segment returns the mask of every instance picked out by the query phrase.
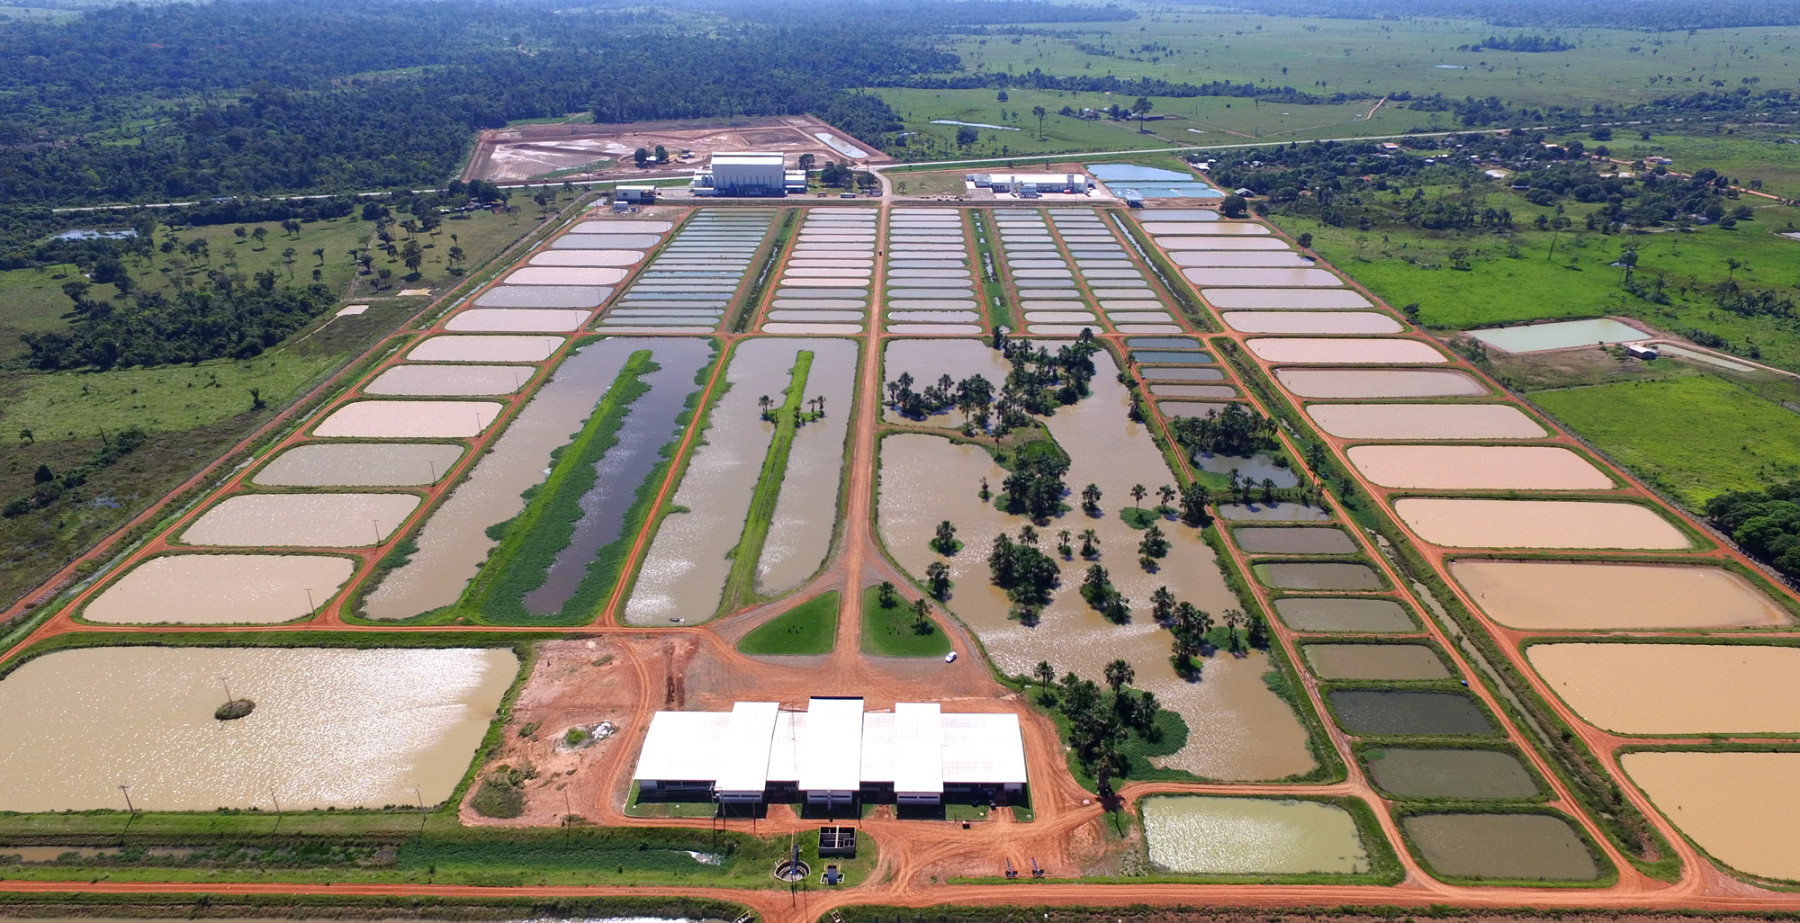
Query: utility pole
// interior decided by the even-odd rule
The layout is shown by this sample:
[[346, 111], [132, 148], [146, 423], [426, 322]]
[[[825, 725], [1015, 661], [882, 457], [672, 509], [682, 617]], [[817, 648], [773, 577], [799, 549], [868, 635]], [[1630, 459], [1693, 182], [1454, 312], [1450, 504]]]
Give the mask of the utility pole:
[[316, 605], [311, 594], [310, 588], [304, 588], [308, 601], [308, 612], [309, 614], [316, 611]]
[[123, 794], [128, 807], [128, 811], [134, 818], [137, 813], [134, 806], [129, 797], [129, 783], [122, 783], [117, 786]]

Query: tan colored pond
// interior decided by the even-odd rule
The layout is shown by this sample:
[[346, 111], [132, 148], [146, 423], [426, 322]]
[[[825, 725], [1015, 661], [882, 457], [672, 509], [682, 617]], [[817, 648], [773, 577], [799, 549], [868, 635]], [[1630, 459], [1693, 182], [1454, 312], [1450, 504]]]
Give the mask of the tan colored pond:
[[1795, 847], [1795, 831], [1800, 828], [1800, 800], [1789, 796], [1795, 780], [1800, 778], [1800, 753], [1702, 752], [1637, 752], [1620, 756], [1621, 767], [1668, 819], [1711, 856], [1741, 872], [1774, 879], [1800, 880], [1800, 850]]
[[[947, 374], [957, 381], [978, 374], [992, 383], [997, 394], [1010, 372], [1010, 365], [986, 343], [977, 339], [889, 339], [884, 346], [883, 383], [895, 380], [903, 373], [911, 374], [915, 380], [915, 389], [920, 390]], [[963, 415], [953, 409], [919, 421], [905, 421], [959, 430], [963, 423]], [[891, 423], [904, 421], [884, 400], [883, 419]]]
[[495, 544], [486, 530], [517, 515], [524, 507], [522, 492], [544, 480], [555, 449], [569, 443], [613, 384], [632, 352], [648, 347], [645, 339], [613, 338], [581, 347], [561, 363], [484, 455], [417, 532], [414, 540], [419, 548], [405, 565], [387, 572], [363, 601], [365, 614], [374, 619], [406, 619], [455, 602]]
[[1447, 362], [1447, 358], [1427, 344], [1416, 340], [1393, 338], [1344, 339], [1340, 338], [1287, 338], [1272, 337], [1246, 340], [1246, 345], [1258, 356], [1268, 362], [1311, 364], [1437, 364]]
[[1196, 286], [1239, 287], [1255, 288], [1268, 287], [1297, 287], [1330, 288], [1342, 286], [1344, 281], [1327, 270], [1307, 268], [1191, 268], [1182, 270], [1183, 275]]
[[[0, 811], [124, 810], [119, 784], [127, 784], [138, 811], [210, 811], [219, 807], [272, 809], [276, 797], [284, 810], [367, 807], [446, 800], [463, 775], [519, 665], [510, 649], [331, 650], [306, 648], [175, 648], [142, 646], [66, 650], [32, 659], [0, 683], [0, 778]], [[222, 723], [212, 716], [224, 698], [220, 679], [257, 706], [246, 718]]]
[[1424, 540], [1445, 547], [1488, 548], [1576, 548], [1673, 550], [1691, 547], [1687, 536], [1652, 510], [1635, 504], [1598, 501], [1568, 501], [1406, 497], [1394, 502], [1395, 513]]
[[512, 394], [531, 381], [536, 369], [529, 366], [487, 365], [399, 365], [390, 368], [363, 387], [364, 393], [380, 395], [423, 396], [479, 396]]
[[509, 285], [578, 285], [611, 286], [625, 279], [629, 272], [623, 268], [602, 267], [530, 266], [513, 271], [504, 281]]
[[830, 548], [838, 516], [838, 495], [847, 454], [846, 440], [854, 399], [860, 344], [850, 340], [807, 340], [799, 345], [813, 354], [803, 400], [824, 396], [827, 413], [823, 418], [800, 427], [795, 434], [773, 516], [757, 567], [757, 592], [770, 596], [796, 587], [820, 568]]
[[[1005, 514], [977, 496], [981, 477], [996, 487], [1006, 475], [983, 450], [921, 433], [889, 436], [882, 443], [878, 521], [885, 546], [901, 565], [918, 577], [933, 560], [944, 560], [927, 545], [939, 520], [951, 520], [966, 548], [947, 561], [955, 584], [947, 607], [979, 636], [998, 668], [1010, 674], [1029, 674], [1036, 662], [1047, 659], [1059, 673], [1071, 671], [1085, 677], [1102, 677], [1106, 663], [1122, 657], [1134, 666], [1137, 686], [1154, 692], [1163, 706], [1179, 713], [1190, 726], [1189, 745], [1156, 763], [1217, 779], [1270, 779], [1308, 772], [1313, 767], [1304, 729], [1287, 704], [1268, 690], [1261, 677], [1271, 666], [1260, 652], [1238, 660], [1224, 655], [1207, 658], [1201, 682], [1187, 683], [1170, 667], [1171, 639], [1143, 610], [1156, 586], [1168, 585], [1177, 596], [1213, 613], [1240, 606], [1218, 572], [1211, 550], [1190, 528], [1169, 524], [1165, 529], [1173, 547], [1159, 574], [1147, 574], [1135, 563], [1138, 534], [1114, 514], [1091, 519], [1075, 510], [1040, 530], [1051, 547], [1059, 530], [1095, 529], [1115, 586], [1134, 602], [1135, 618], [1122, 626], [1105, 621], [1074, 592], [1087, 562], [1061, 559], [1063, 586], [1034, 626], [1009, 618], [1010, 602], [990, 581], [987, 553], [997, 532], [1017, 534], [1025, 519]], [[1068, 481], [1074, 484], [1106, 455], [1087, 443], [1084, 448], [1058, 435], [1075, 460]], [[1128, 471], [1141, 448], [1124, 442], [1118, 454]], [[1118, 387], [1104, 371], [1094, 381], [1098, 393], [1102, 380]], [[1117, 421], [1125, 421], [1123, 407], [1115, 407]]]
[[313, 435], [325, 438], [378, 438], [385, 439], [464, 438], [478, 435], [494, 422], [503, 407], [501, 403], [486, 401], [364, 400], [345, 404], [331, 414], [313, 430]]
[[1218, 310], [1365, 310], [1373, 307], [1372, 303], [1355, 291], [1340, 288], [1326, 289], [1290, 289], [1268, 288], [1244, 289], [1221, 288], [1204, 290], [1202, 294], [1206, 301]]
[[443, 335], [427, 339], [408, 353], [407, 359], [417, 362], [538, 362], [547, 358], [563, 344], [565, 338], [558, 336], [511, 336]]
[[1325, 433], [1344, 439], [1412, 440], [1457, 439], [1537, 439], [1547, 435], [1546, 430], [1516, 407], [1508, 404], [1315, 404], [1306, 406], [1306, 412]]
[[1576, 630], [1756, 627], [1792, 624], [1789, 613], [1740, 576], [1720, 567], [1535, 561], [1501, 561], [1466, 559], [1451, 562], [1450, 572], [1489, 617], [1506, 626], [1531, 630]]
[[112, 624], [270, 624], [302, 618], [329, 600], [355, 570], [349, 558], [316, 555], [175, 554], [159, 556], [140, 564], [86, 605], [81, 616], [88, 621]]
[[1349, 813], [1336, 805], [1312, 801], [1203, 796], [1152, 796], [1142, 801], [1144, 833], [1151, 863], [1162, 870], [1179, 874], [1210, 875], [1350, 874], [1369, 871], [1369, 859]]
[[1800, 648], [1771, 646], [1661, 643], [1553, 643], [1528, 647], [1527, 658], [1549, 686], [1582, 718], [1597, 727], [1623, 734], [1795, 733], [1800, 730]]
[[194, 545], [322, 547], [363, 547], [384, 541], [421, 502], [418, 496], [407, 493], [317, 493], [313, 494], [241, 494], [229, 497], [207, 511], [183, 532], [179, 541]]
[[1308, 644], [1303, 648], [1306, 661], [1320, 680], [1430, 680], [1449, 678], [1451, 674], [1437, 654], [1428, 646], [1416, 644]]
[[265, 486], [403, 487], [431, 484], [446, 474], [463, 453], [463, 446], [456, 444], [409, 443], [306, 443], [285, 451], [253, 476], [255, 483]]
[[1462, 371], [1427, 369], [1411, 370], [1325, 369], [1281, 368], [1275, 370], [1275, 376], [1285, 389], [1301, 397], [1327, 399], [1372, 398], [1406, 398], [1489, 395], [1490, 391], [1475, 378]]
[[732, 562], [727, 556], [739, 545], [753, 494], [775, 427], [762, 418], [759, 400], [764, 395], [779, 403], [790, 384], [797, 355], [811, 341], [765, 338], [744, 341], [735, 349], [726, 372], [729, 389], [710, 411], [703, 443], [695, 450], [670, 504], [681, 509], [662, 518], [624, 610], [624, 620], [631, 625], [669, 624], [673, 620], [695, 623], [709, 619], [717, 612]]
[[1404, 328], [1389, 315], [1372, 312], [1306, 312], [1252, 311], [1248, 312], [1224, 312], [1221, 318], [1233, 329], [1244, 333], [1341, 335], [1346, 334], [1388, 334], [1401, 332]]
[[1530, 490], [1589, 490], [1610, 489], [1615, 485], [1610, 477], [1581, 456], [1566, 448], [1547, 446], [1390, 445], [1358, 445], [1347, 450], [1350, 461], [1366, 478], [1387, 487], [1450, 490], [1491, 489]]

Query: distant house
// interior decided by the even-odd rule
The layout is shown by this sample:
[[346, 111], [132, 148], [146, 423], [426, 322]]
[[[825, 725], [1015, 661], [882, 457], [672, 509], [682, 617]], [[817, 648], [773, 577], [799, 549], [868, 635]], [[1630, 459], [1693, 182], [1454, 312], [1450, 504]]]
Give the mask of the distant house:
[[1653, 360], [1660, 357], [1659, 351], [1650, 346], [1638, 344], [1624, 344], [1624, 350], [1633, 357], [1642, 360]]

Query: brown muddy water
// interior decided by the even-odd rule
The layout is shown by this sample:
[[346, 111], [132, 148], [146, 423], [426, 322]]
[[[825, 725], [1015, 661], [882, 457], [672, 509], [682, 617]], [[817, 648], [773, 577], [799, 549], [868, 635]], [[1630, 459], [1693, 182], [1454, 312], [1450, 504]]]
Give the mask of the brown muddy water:
[[[728, 556], [741, 540], [752, 496], [774, 433], [774, 425], [762, 419], [759, 398], [766, 395], [777, 403], [783, 401], [799, 351], [820, 341], [789, 339], [752, 339], [738, 345], [725, 372], [729, 388], [711, 410], [703, 444], [695, 450], [670, 505], [683, 509], [663, 517], [624, 610], [624, 621], [633, 625], [669, 624], [673, 619], [693, 623], [711, 618], [719, 607], [732, 563]], [[839, 411], [848, 413], [848, 400]]]
[[1629, 503], [1594, 501], [1566, 501], [1407, 497], [1394, 502], [1395, 513], [1424, 540], [1443, 547], [1576, 549], [1580, 548], [1673, 550], [1690, 548], [1688, 537], [1649, 508]]
[[1305, 658], [1316, 675], [1325, 680], [1429, 680], [1449, 678], [1451, 674], [1437, 654], [1428, 646], [1416, 644], [1309, 644], [1304, 647]]
[[854, 397], [860, 345], [852, 340], [812, 340], [801, 345], [813, 354], [803, 401], [820, 396], [826, 397], [826, 416], [797, 429], [757, 570], [757, 591], [768, 596], [795, 588], [820, 568], [829, 552], [838, 516], [838, 496], [848, 452], [846, 440]]
[[[924, 434], [899, 434], [882, 440], [878, 522], [886, 549], [911, 573], [921, 578], [930, 562], [943, 559], [927, 545], [939, 520], [951, 520], [965, 549], [948, 560], [955, 586], [946, 607], [979, 636], [997, 667], [1008, 674], [1027, 674], [1042, 659], [1059, 671], [1098, 679], [1111, 659], [1123, 658], [1134, 666], [1137, 686], [1155, 693], [1162, 704], [1180, 714], [1191, 728], [1188, 746], [1156, 763], [1215, 779], [1270, 779], [1308, 772], [1313, 766], [1304, 730], [1290, 708], [1263, 684], [1262, 675], [1272, 667], [1260, 652], [1238, 660], [1225, 655], [1206, 658], [1202, 681], [1189, 683], [1170, 667], [1171, 638], [1143, 611], [1154, 588], [1165, 584], [1180, 598], [1215, 613], [1240, 605], [1219, 574], [1210, 549], [1191, 529], [1174, 524], [1165, 528], [1173, 547], [1159, 574], [1146, 574], [1135, 560], [1139, 534], [1113, 514], [1091, 519], [1075, 510], [1039, 530], [1054, 557], [1057, 531], [1069, 529], [1078, 545], [1081, 530], [1092, 527], [1101, 537], [1101, 564], [1109, 568], [1115, 586], [1134, 603], [1134, 619], [1123, 626], [1104, 621], [1076, 592], [1086, 561], [1060, 559], [1062, 586], [1035, 626], [1011, 619], [1006, 594], [991, 584], [986, 556], [994, 535], [1004, 530], [1015, 535], [1026, 520], [1002, 512], [977, 496], [981, 477], [996, 488], [1006, 475], [983, 449]], [[1075, 461], [1068, 482], [1076, 485], [1106, 454], [1058, 434]], [[1140, 470], [1142, 449], [1133, 441], [1116, 447], [1127, 471]], [[1096, 391], [1113, 378], [1097, 375]], [[1123, 408], [1116, 408], [1116, 420], [1125, 421]]]
[[1602, 490], [1615, 486], [1610, 477], [1587, 460], [1566, 448], [1550, 446], [1425, 445], [1357, 445], [1348, 450], [1349, 461], [1372, 482], [1388, 487], [1445, 490]]
[[503, 407], [500, 403], [486, 401], [428, 401], [360, 400], [343, 405], [314, 428], [313, 435], [323, 438], [423, 439], [428, 438], [464, 438], [478, 435], [494, 422]]
[[1306, 412], [1325, 433], [1345, 439], [1399, 440], [1536, 439], [1548, 435], [1544, 428], [1514, 406], [1505, 404], [1318, 404], [1306, 406]]
[[1663, 629], [1779, 626], [1793, 623], [1789, 613], [1739, 575], [1719, 567], [1637, 564], [1466, 560], [1452, 561], [1449, 571], [1490, 618], [1509, 627], [1538, 630]]
[[563, 344], [565, 338], [558, 336], [501, 336], [441, 335], [427, 339], [408, 353], [407, 359], [416, 362], [539, 362], [547, 358]]
[[446, 475], [463, 453], [464, 447], [457, 444], [411, 443], [305, 443], [283, 452], [253, 476], [254, 483], [265, 486], [292, 486], [395, 487], [428, 485]]
[[1665, 816], [1710, 855], [1740, 872], [1777, 879], [1800, 880], [1800, 848], [1796, 848], [1795, 831], [1800, 828], [1800, 800], [1791, 796], [1795, 779], [1800, 779], [1800, 753], [1700, 752], [1641, 752], [1624, 754], [1620, 759], [1623, 769]]
[[1465, 372], [1453, 370], [1383, 370], [1281, 368], [1275, 370], [1275, 376], [1285, 389], [1300, 397], [1323, 399], [1455, 397], [1489, 395], [1489, 389]]
[[210, 509], [182, 533], [179, 542], [194, 545], [320, 547], [362, 547], [383, 542], [422, 501], [411, 493], [384, 494], [241, 494], [229, 497]]
[[[989, 380], [998, 392], [1010, 372], [1010, 365], [985, 342], [975, 339], [893, 339], [886, 342], [882, 375], [884, 386], [904, 373], [910, 373], [916, 381], [915, 390], [921, 390], [947, 374], [957, 381], [978, 374]], [[890, 423], [919, 423], [959, 430], [963, 424], [963, 414], [952, 409], [922, 421], [904, 420], [884, 401], [883, 420]]]
[[[125, 808], [119, 786], [126, 783], [138, 811], [208, 811], [221, 807], [272, 809], [276, 798], [286, 810], [412, 804], [415, 786], [427, 805], [445, 800], [460, 780], [519, 667], [516, 656], [508, 649], [332, 650], [303, 648], [172, 648], [143, 646], [63, 650], [29, 661], [0, 683], [0, 768], [0, 811], [36, 812]], [[212, 715], [224, 698], [221, 679], [236, 697], [252, 699], [258, 707], [244, 719], [220, 723]]]
[[1346, 289], [1223, 289], [1206, 289], [1202, 294], [1214, 308], [1221, 310], [1354, 310], [1372, 308], [1373, 304], [1356, 292]]
[[1364, 762], [1375, 784], [1391, 795], [1405, 799], [1517, 800], [1531, 798], [1540, 794], [1540, 788], [1531, 774], [1515, 755], [1503, 751], [1479, 749], [1435, 749], [1382, 748], [1365, 751]]
[[1445, 356], [1421, 341], [1398, 338], [1341, 338], [1265, 337], [1247, 340], [1246, 345], [1259, 357], [1268, 362], [1310, 364], [1439, 364], [1449, 361]]
[[366, 394], [412, 396], [480, 396], [513, 394], [531, 381], [537, 369], [527, 366], [487, 365], [401, 365], [390, 368], [362, 389]]
[[1485, 735], [1494, 732], [1495, 727], [1473, 699], [1460, 693], [1449, 692], [1361, 689], [1333, 689], [1326, 695], [1344, 730], [1352, 735], [1418, 735], [1451, 736]]
[[1159, 869], [1177, 874], [1220, 875], [1350, 874], [1369, 871], [1369, 859], [1349, 812], [1335, 805], [1313, 801], [1203, 796], [1152, 796], [1142, 801], [1144, 833], [1150, 861]]
[[316, 555], [176, 554], [155, 557], [136, 567], [86, 605], [81, 615], [88, 621], [112, 624], [270, 624], [303, 618], [328, 601], [354, 572], [354, 563], [348, 558]]
[[416, 533], [417, 548], [407, 564], [389, 571], [363, 602], [367, 617], [384, 620], [409, 618], [455, 602], [496, 542], [487, 536], [487, 528], [516, 516], [525, 506], [521, 493], [545, 479], [554, 449], [569, 443], [613, 383], [632, 352], [649, 347], [649, 340], [615, 337], [579, 348], [561, 363], [459, 485]]
[[1381, 578], [1367, 565], [1350, 563], [1296, 562], [1277, 562], [1252, 566], [1258, 580], [1266, 586], [1277, 589], [1312, 590], [1366, 591], [1381, 589]]
[[1562, 817], [1533, 814], [1429, 814], [1403, 818], [1403, 826], [1429, 866], [1442, 876], [1471, 879], [1586, 881], [1599, 877], [1599, 870], [1581, 838]]
[[1389, 315], [1371, 312], [1299, 312], [1254, 311], [1250, 312], [1227, 312], [1222, 314], [1223, 321], [1233, 329], [1244, 333], [1322, 335], [1372, 334], [1388, 334], [1401, 332], [1404, 328]]
[[1416, 631], [1418, 627], [1398, 603], [1385, 599], [1333, 597], [1285, 597], [1274, 601], [1277, 614], [1290, 628], [1301, 632], [1400, 633]]
[[1309, 527], [1273, 528], [1243, 527], [1232, 531], [1233, 540], [1245, 553], [1256, 554], [1274, 553], [1281, 554], [1351, 554], [1357, 552], [1357, 546], [1347, 533], [1335, 528], [1313, 528]]
[[1527, 658], [1547, 684], [1585, 720], [1599, 728], [1624, 734], [1800, 733], [1800, 648], [1745, 645], [1658, 643], [1552, 643], [1528, 647]]

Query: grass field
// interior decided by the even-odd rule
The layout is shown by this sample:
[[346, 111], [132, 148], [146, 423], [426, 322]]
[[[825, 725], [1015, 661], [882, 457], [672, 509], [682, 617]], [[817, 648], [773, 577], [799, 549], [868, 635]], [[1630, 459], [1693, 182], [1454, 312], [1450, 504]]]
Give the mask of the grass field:
[[835, 646], [840, 604], [839, 593], [828, 591], [802, 603], [752, 631], [738, 642], [737, 649], [746, 654], [765, 656], [786, 655], [815, 655], [829, 653]]
[[1664, 135], [1653, 132], [1651, 140], [1644, 141], [1622, 132], [1608, 145], [1615, 160], [1634, 161], [1650, 156], [1666, 157], [1673, 161], [1669, 169], [1687, 173], [1710, 167], [1728, 176], [1740, 186], [1751, 187], [1753, 181], [1760, 180], [1764, 191], [1790, 198], [1800, 197], [1800, 145], [1777, 139], [1711, 135]]
[[879, 588], [871, 587], [864, 589], [862, 604], [862, 653], [881, 656], [924, 657], [942, 657], [952, 649], [948, 636], [934, 624], [926, 634], [915, 631], [913, 612], [905, 600], [897, 600], [895, 605], [888, 607], [881, 606]]
[[1708, 499], [1724, 491], [1758, 489], [1772, 482], [1800, 477], [1800, 415], [1717, 376], [1703, 374], [1658, 381], [1625, 382], [1531, 393], [1534, 402], [1648, 482], [1672, 494], [1695, 510]]
[[[1396, 307], [1418, 302], [1421, 323], [1435, 329], [1454, 330], [1548, 318], [1626, 314], [1675, 333], [1692, 327], [1722, 336], [1742, 353], [1754, 342], [1767, 363], [1800, 371], [1800, 344], [1782, 319], [1746, 318], [1720, 310], [1705, 289], [1730, 277], [1745, 287], [1791, 292], [1800, 281], [1800, 244], [1775, 233], [1800, 220], [1800, 208], [1755, 205], [1757, 218], [1728, 231], [1711, 225], [1685, 233], [1673, 231], [1628, 235], [1538, 231], [1530, 225], [1541, 209], [1497, 191], [1486, 197], [1495, 208], [1511, 208], [1518, 228], [1508, 239], [1492, 234], [1438, 232], [1382, 224], [1364, 233], [1351, 226], [1334, 228], [1306, 218], [1276, 216], [1276, 223], [1291, 234], [1312, 233], [1314, 250]], [[1646, 282], [1660, 275], [1671, 303], [1663, 306], [1633, 297], [1621, 287], [1622, 270], [1610, 266], [1628, 246], [1638, 251], [1637, 279]], [[1452, 251], [1467, 249], [1469, 271], [1452, 270]], [[1583, 210], [1568, 209], [1580, 229]], [[1732, 271], [1727, 259], [1743, 264]]]
[[[1500, 27], [1473, 20], [1408, 18], [1403, 28], [1378, 18], [1361, 20], [1265, 16], [1163, 6], [1146, 11], [1139, 19], [1110, 23], [1022, 25], [1020, 36], [950, 36], [942, 47], [961, 56], [965, 70], [1024, 74], [1038, 67], [1050, 74], [1161, 78], [1169, 81], [1255, 83], [1325, 94], [1336, 92], [1442, 94], [1453, 98], [1494, 96], [1533, 106], [1557, 105], [1586, 110], [1595, 104], [1620, 105], [1710, 88], [1715, 78], [1734, 88], [1746, 77], [1757, 77], [1763, 87], [1793, 86], [1800, 75], [1800, 57], [1792, 53], [1800, 27], [1766, 27], [1657, 34], [1625, 29], [1538, 30]], [[1579, 47], [1551, 54], [1455, 50], [1493, 35], [1512, 36], [1522, 31], [1559, 34]], [[1428, 112], [1406, 120], [1430, 126]]]

